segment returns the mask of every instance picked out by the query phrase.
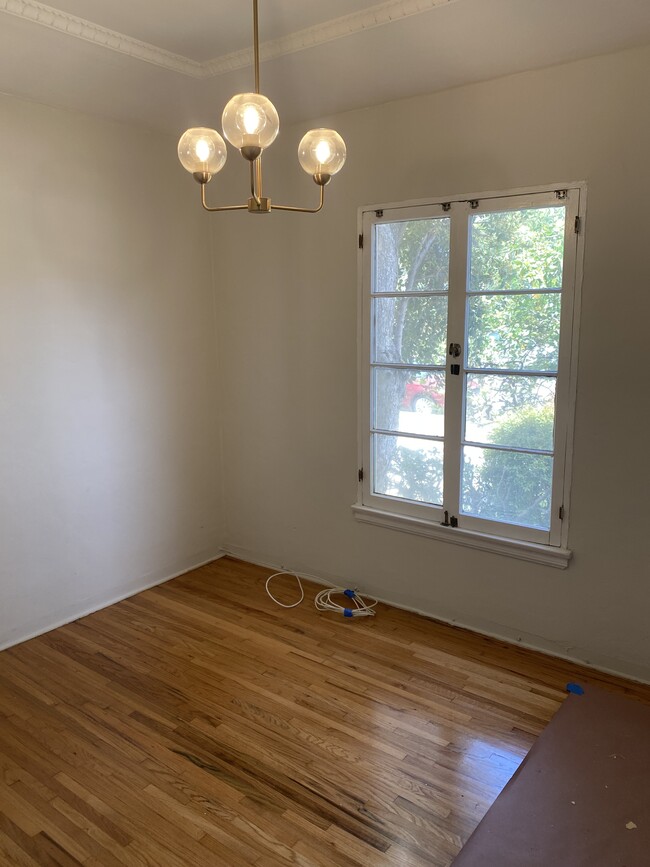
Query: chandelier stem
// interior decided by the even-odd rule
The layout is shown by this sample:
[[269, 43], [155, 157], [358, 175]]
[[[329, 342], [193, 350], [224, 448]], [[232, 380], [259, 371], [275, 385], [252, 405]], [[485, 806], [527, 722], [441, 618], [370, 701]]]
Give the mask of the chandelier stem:
[[256, 159], [255, 164], [255, 173], [257, 185], [258, 196], [262, 197], [263, 193], [262, 186], [263, 186], [262, 171], [262, 167], [261, 156]]
[[259, 49], [259, 35], [258, 12], [258, 0], [253, 0], [253, 31], [254, 53], [255, 86], [255, 92], [259, 94], [260, 92], [260, 72]]
[[259, 206], [261, 199], [261, 169], [258, 165], [260, 162], [259, 158], [254, 161], [250, 162], [250, 181], [251, 195]]

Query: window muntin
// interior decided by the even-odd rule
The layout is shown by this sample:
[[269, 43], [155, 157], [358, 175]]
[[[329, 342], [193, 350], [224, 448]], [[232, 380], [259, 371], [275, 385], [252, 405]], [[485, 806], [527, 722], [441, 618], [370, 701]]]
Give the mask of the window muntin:
[[[560, 507], [564, 500], [566, 445], [569, 418], [568, 389], [576, 241], [572, 223], [578, 214], [579, 190], [571, 190], [560, 198], [555, 192], [488, 199], [474, 203], [394, 208], [364, 214], [364, 234], [371, 242], [364, 258], [364, 355], [371, 358], [363, 412], [372, 421], [364, 436], [363, 465], [371, 470], [364, 475], [362, 504], [393, 512], [441, 521], [445, 512], [458, 518], [460, 528], [550, 545], [561, 545]], [[453, 341], [461, 345], [458, 359], [448, 353]], [[452, 373], [452, 364], [459, 364], [458, 375]]]

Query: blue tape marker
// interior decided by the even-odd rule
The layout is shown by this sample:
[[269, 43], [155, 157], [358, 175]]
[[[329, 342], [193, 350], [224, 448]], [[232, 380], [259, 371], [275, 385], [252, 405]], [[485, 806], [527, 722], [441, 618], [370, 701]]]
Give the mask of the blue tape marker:
[[351, 609], [345, 608], [343, 612], [345, 617], [351, 617], [353, 616], [353, 612]]
[[585, 691], [583, 687], [576, 683], [571, 682], [566, 684], [566, 688], [567, 692], [572, 693], [578, 695], [583, 695]]
[[347, 589], [342, 592], [347, 596], [347, 597], [352, 599], [355, 595], [355, 591], [350, 589]]

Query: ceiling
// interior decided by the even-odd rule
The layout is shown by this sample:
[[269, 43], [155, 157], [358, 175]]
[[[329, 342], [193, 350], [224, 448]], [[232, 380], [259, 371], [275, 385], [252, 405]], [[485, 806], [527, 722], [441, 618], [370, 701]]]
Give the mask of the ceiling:
[[[541, 67], [650, 42], [650, 0], [390, 0], [380, 3], [362, 0], [260, 0], [261, 90], [275, 102], [283, 122], [296, 122], [400, 98]], [[153, 126], [176, 133], [195, 125], [218, 126], [223, 105], [234, 93], [253, 89], [251, 62], [251, 3], [241, 0], [58, 0], [57, 9], [32, 0], [0, 0], [0, 90], [41, 102]]]

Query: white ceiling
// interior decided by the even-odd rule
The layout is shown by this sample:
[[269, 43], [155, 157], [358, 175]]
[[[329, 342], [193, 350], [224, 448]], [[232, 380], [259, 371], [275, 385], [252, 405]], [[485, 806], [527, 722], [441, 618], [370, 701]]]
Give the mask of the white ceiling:
[[[390, 0], [380, 3], [364, 0], [260, 0], [261, 88], [276, 104], [284, 123], [307, 119], [650, 42], [650, 0]], [[239, 0], [58, 0], [57, 9], [32, 0], [0, 0], [0, 90], [35, 100], [180, 132], [189, 125], [218, 126], [222, 107], [232, 94], [253, 88], [251, 61], [251, 2]]]

